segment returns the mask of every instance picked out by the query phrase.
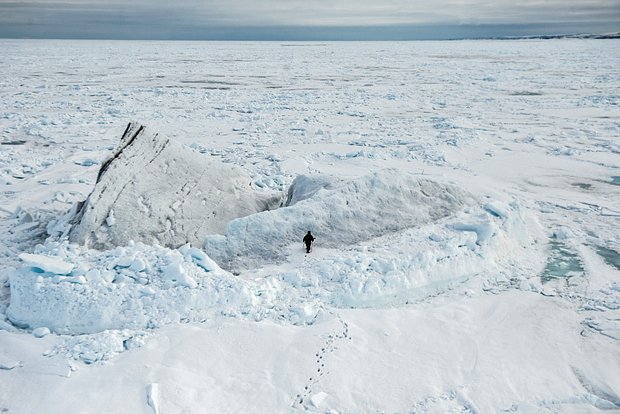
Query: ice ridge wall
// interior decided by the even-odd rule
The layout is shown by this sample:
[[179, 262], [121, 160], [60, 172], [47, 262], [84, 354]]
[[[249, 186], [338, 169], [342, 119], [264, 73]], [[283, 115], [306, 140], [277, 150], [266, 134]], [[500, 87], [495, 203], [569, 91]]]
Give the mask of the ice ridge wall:
[[454, 185], [441, 183], [417, 177], [396, 169], [387, 169], [351, 181], [335, 182], [318, 181], [306, 178], [295, 180], [288, 194], [295, 201], [282, 208], [264, 212], [233, 220], [227, 226], [225, 235], [211, 235], [206, 238], [204, 248], [208, 255], [224, 268], [235, 271], [285, 260], [288, 246], [298, 243], [301, 249], [301, 240], [308, 230], [312, 231], [321, 247], [340, 248], [401, 230], [426, 224], [454, 214], [469, 205], [475, 205], [476, 201], [472, 195]]

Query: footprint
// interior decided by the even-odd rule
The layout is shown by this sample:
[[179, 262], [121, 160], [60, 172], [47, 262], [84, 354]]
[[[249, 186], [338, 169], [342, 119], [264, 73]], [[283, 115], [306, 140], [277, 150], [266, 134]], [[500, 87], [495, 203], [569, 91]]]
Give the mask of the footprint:
[[296, 395], [293, 403], [293, 407], [296, 404], [304, 406], [304, 401], [307, 401], [314, 392], [313, 388], [320, 380], [323, 376], [329, 373], [328, 369], [326, 367], [326, 362], [324, 358], [327, 353], [332, 353], [340, 348], [338, 342], [346, 339], [350, 340], [348, 324], [338, 317], [338, 319], [342, 325], [342, 330], [328, 334], [320, 350], [314, 354], [316, 366], [316, 375], [309, 377], [304, 387], [304, 392]]

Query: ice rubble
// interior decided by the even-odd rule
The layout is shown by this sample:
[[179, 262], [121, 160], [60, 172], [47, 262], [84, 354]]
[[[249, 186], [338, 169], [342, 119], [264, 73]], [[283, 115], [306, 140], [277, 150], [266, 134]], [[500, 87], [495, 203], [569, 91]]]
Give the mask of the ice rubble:
[[74, 225], [69, 234], [71, 241], [98, 248], [110, 248], [127, 243], [131, 240], [176, 247], [187, 243], [200, 244], [208, 233], [223, 233], [226, 223], [232, 219], [261, 211], [280, 204], [280, 198], [254, 189], [250, 180], [238, 167], [217, 162], [158, 134], [148, 132], [144, 126], [137, 124], [129, 124], [116, 150], [101, 166], [96, 185], [86, 201], [78, 206], [71, 219]]
[[230, 301], [240, 307], [241, 299], [236, 298], [243, 286], [231, 275], [223, 271], [201, 251], [186, 245], [177, 251], [158, 246], [149, 246], [139, 243], [104, 251], [91, 250], [74, 244], [49, 242], [44, 246], [38, 246], [37, 256], [74, 264], [75, 268], [68, 276], [42, 270], [39, 266], [33, 266], [31, 261], [25, 263], [25, 267], [11, 274], [11, 301], [6, 315], [15, 325], [33, 328], [45, 326], [58, 333], [76, 334], [100, 332], [109, 329], [126, 329], [151, 328], [189, 318], [200, 319], [209, 309]]
[[[131, 242], [103, 252], [65, 241], [49, 241], [37, 247], [32, 255], [23, 256], [24, 266], [10, 275], [11, 303], [5, 315], [16, 325], [32, 329], [45, 327], [56, 333], [85, 334], [116, 330], [141, 330], [184, 321], [203, 321], [218, 315], [287, 321], [294, 324], [309, 324], [321, 318], [325, 309], [332, 307], [380, 307], [400, 305], [442, 291], [483, 271], [496, 273], [509, 266], [516, 249], [521, 250], [532, 242], [531, 223], [526, 212], [516, 203], [485, 208], [466, 192], [454, 186], [420, 179], [391, 169], [344, 183], [303, 178], [293, 187], [291, 194], [306, 194], [309, 198], [291, 198], [290, 206], [270, 212], [257, 213], [229, 223], [227, 235], [218, 239], [236, 259], [225, 263], [264, 265], [293, 253], [286, 264], [262, 268], [263, 277], [253, 278], [236, 276], [218, 266], [219, 255], [214, 261], [202, 250], [187, 244], [177, 249]], [[315, 230], [322, 250], [300, 262], [295, 260], [303, 258], [299, 239], [308, 228]], [[257, 247], [259, 253], [251, 252], [252, 243], [244, 242], [244, 235]], [[207, 246], [215, 246], [213, 239], [208, 240]], [[330, 246], [338, 246], [337, 250], [324, 249]]]

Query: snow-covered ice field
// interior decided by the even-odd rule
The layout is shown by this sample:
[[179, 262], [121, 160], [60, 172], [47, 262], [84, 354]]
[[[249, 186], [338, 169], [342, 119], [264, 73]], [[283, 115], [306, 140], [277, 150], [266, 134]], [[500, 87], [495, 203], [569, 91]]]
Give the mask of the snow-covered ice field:
[[[616, 40], [561, 40], [370, 43], [173, 42], [0, 40], [0, 413], [8, 413], [468, 413], [575, 413], [620, 412], [620, 42]], [[68, 241], [67, 212], [92, 192], [100, 169], [132, 120], [175, 142], [172, 154], [193, 151], [195, 157], [239, 167], [258, 194], [283, 197], [297, 176], [287, 206], [231, 220], [222, 234], [206, 236], [203, 244], [163, 246], [150, 236], [98, 250]], [[161, 172], [139, 168], [131, 180], [148, 184], [136, 198], [169, 202], [170, 216], [184, 210], [173, 200], [160, 200], [179, 167], [164, 165]], [[145, 225], [153, 210], [109, 211], [97, 240]], [[317, 237], [312, 253], [306, 256], [300, 240], [308, 229]], [[228, 199], [209, 193], [202, 202], [206, 207]]]

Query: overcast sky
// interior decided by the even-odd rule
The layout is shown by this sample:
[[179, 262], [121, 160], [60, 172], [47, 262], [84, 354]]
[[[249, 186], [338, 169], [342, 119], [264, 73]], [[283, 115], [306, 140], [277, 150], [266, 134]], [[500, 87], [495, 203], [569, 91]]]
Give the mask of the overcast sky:
[[384, 40], [426, 39], [574, 33], [604, 33], [620, 31], [620, 0], [363, 0], [106, 0], [0, 0], [0, 37], [73, 38], [172, 39], [293, 40]]

